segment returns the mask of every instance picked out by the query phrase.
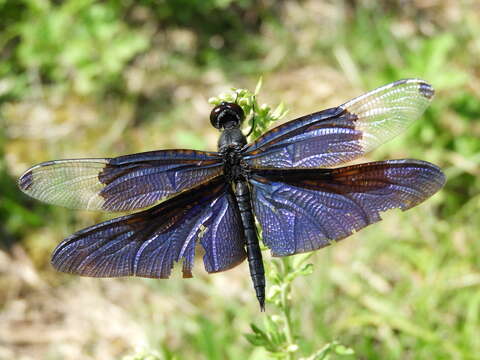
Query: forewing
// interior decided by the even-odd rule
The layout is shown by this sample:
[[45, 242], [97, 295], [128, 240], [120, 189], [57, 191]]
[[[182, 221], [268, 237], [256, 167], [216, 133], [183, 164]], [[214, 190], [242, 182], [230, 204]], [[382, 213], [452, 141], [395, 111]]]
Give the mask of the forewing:
[[20, 178], [18, 183], [21, 190], [30, 196], [48, 203], [65, 206], [70, 208], [109, 211], [125, 211], [147, 207], [166, 197], [194, 186], [199, 183], [209, 180], [221, 173], [221, 160], [216, 153], [203, 152], [190, 150], [165, 150], [128, 155], [115, 158], [99, 159], [79, 159], [50, 161], [39, 164], [26, 171]]
[[244, 241], [235, 208], [230, 206], [228, 186], [221, 176], [144, 211], [110, 220], [77, 232], [62, 242], [55, 250], [52, 257], [52, 264], [58, 271], [93, 277], [106, 277], [135, 276], [157, 278], [168, 278], [175, 263], [183, 261], [183, 277], [190, 277], [194, 259], [196, 242], [200, 238], [205, 251], [205, 266], [208, 272], [227, 270], [245, 259]]
[[395, 208], [406, 210], [419, 204], [437, 192], [445, 183], [445, 176], [438, 167], [427, 162], [412, 160], [390, 160], [392, 161], [375, 162], [333, 169], [319, 169], [289, 170], [272, 169], [256, 170], [251, 181], [253, 188], [253, 202], [255, 214], [263, 230], [263, 240], [266, 246], [270, 248], [274, 256], [282, 256], [311, 251], [329, 245], [332, 241], [340, 240], [365, 227], [380, 220], [380, 212]]
[[299, 168], [328, 167], [335, 166], [356, 159], [397, 135], [413, 123], [424, 111], [429, 104], [434, 94], [433, 88], [423, 80], [415, 79], [406, 79], [389, 84], [354, 99], [338, 107], [325, 110], [293, 120], [271, 130], [257, 140], [246, 149], [245, 159], [252, 167]]

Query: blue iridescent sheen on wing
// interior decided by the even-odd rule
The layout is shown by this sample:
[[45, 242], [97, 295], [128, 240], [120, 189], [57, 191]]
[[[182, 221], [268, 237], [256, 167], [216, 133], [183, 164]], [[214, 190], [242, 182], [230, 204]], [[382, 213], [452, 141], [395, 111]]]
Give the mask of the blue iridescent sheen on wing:
[[226, 270], [236, 265], [245, 259], [244, 241], [238, 219], [238, 209], [231, 207], [230, 196], [223, 177], [218, 177], [208, 182], [200, 185], [145, 211], [104, 222], [77, 232], [62, 242], [55, 250], [52, 257], [52, 264], [57, 270], [85, 276], [98, 277], [136, 276], [158, 278], [168, 278], [175, 263], [183, 261], [183, 277], [191, 277], [196, 243], [200, 237], [205, 250], [205, 268], [210, 272]]
[[[265, 138], [261, 138], [248, 149], [244, 159], [253, 167], [300, 168], [309, 168], [323, 166], [331, 166], [358, 158], [364, 153], [361, 142], [362, 132], [355, 127], [356, 116], [339, 108], [333, 108], [309, 115], [295, 120], [271, 131], [266, 134]], [[277, 133], [283, 133], [282, 137], [273, 137]], [[262, 147], [258, 145], [265, 143]]]
[[24, 192], [33, 197], [46, 202], [71, 208], [110, 211], [125, 211], [149, 207], [164, 198], [181, 191], [185, 190], [219, 175], [222, 169], [221, 159], [217, 153], [213, 153], [189, 150], [163, 150], [129, 155], [108, 159], [78, 159], [50, 161], [35, 166], [25, 172], [19, 179], [19, 186]]
[[381, 220], [380, 212], [395, 208], [406, 210], [422, 202], [435, 193], [444, 185], [445, 177], [439, 168], [430, 163], [416, 160], [393, 160], [356, 165], [333, 169], [293, 169], [289, 170], [271, 169], [255, 170], [252, 178], [254, 211], [263, 231], [263, 240], [266, 246], [270, 248], [274, 256], [282, 256], [311, 251], [328, 245], [333, 241], [342, 239], [368, 225]]
[[434, 91], [430, 85], [419, 79], [405, 79], [386, 85], [354, 99], [338, 107], [325, 110], [296, 119], [272, 129], [248, 147], [245, 151], [245, 160], [252, 167], [298, 168], [331, 167], [356, 159], [399, 134], [414, 122], [424, 111], [433, 97]]
[[228, 186], [228, 188], [223, 195], [215, 200], [210, 206], [211, 217], [208, 223], [208, 229], [201, 238], [201, 244], [205, 250], [205, 254], [203, 258], [206, 272], [218, 272], [227, 270], [241, 263], [246, 257], [244, 234], [237, 203]]
[[165, 197], [195, 186], [220, 174], [222, 169], [221, 159], [216, 153], [188, 150], [165, 150], [145, 153], [128, 155], [112, 159], [104, 170], [98, 177], [105, 186], [99, 194], [106, 200], [102, 208], [109, 211], [120, 211], [141, 208], [151, 205]]

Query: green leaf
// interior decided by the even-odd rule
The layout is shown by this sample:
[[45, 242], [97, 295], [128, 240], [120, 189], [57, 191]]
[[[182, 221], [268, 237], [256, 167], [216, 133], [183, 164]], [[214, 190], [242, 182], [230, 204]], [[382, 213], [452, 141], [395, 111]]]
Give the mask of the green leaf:
[[339, 355], [345, 355], [345, 356], [349, 355], [353, 355], [355, 354], [354, 350], [350, 348], [340, 344], [335, 347], [335, 352]]
[[313, 273], [314, 268], [313, 264], [306, 264], [299, 270], [298, 271], [299, 274], [304, 276], [309, 275]]

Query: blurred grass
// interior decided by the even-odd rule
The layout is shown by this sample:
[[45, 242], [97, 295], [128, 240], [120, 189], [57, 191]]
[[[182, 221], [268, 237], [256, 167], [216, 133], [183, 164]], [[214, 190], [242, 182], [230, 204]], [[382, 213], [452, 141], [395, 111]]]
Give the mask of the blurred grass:
[[82, 279], [53, 272], [48, 263], [51, 250], [63, 238], [74, 231], [104, 219], [104, 215], [73, 211], [43, 205], [26, 198], [16, 188], [16, 177], [32, 164], [55, 158], [108, 156], [164, 148], [215, 149], [217, 134], [208, 124], [209, 99], [235, 86], [253, 89], [259, 76], [264, 74], [264, 85], [258, 99], [273, 106], [283, 101], [290, 110], [289, 118], [339, 104], [374, 87], [405, 77], [421, 77], [432, 83], [438, 92], [428, 112], [406, 133], [368, 156], [372, 159], [416, 157], [436, 163], [444, 169], [449, 179], [441, 193], [409, 212], [390, 211], [382, 222], [312, 256], [313, 273], [292, 283], [291, 314], [298, 356], [307, 356], [335, 340], [354, 350], [356, 359], [476, 359], [480, 350], [480, 242], [480, 62], [480, 3], [473, 1], [337, 1], [249, 1], [211, 0], [200, 2], [176, 1], [10, 0], [0, 0], [0, 282], [0, 359], [158, 359], [264, 359], [266, 350], [249, 344], [243, 335], [250, 333], [250, 322], [263, 327], [265, 316], [277, 314], [274, 306], [259, 314], [245, 263], [226, 273], [207, 276], [198, 262], [194, 280]]

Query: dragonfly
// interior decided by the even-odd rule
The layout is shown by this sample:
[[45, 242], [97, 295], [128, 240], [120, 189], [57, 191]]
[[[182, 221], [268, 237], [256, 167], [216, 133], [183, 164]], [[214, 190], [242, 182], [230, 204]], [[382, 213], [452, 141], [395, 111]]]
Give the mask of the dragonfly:
[[380, 213], [393, 208], [407, 210], [421, 203], [441, 189], [447, 179], [438, 166], [425, 161], [408, 159], [379, 161], [349, 165], [344, 164], [359, 158], [402, 132], [422, 115], [434, 96], [433, 87], [421, 79], [404, 79], [383, 86], [338, 106], [297, 118], [274, 128], [249, 144], [241, 128], [246, 113], [236, 102], [223, 102], [213, 108], [210, 115], [211, 124], [220, 131], [217, 152], [190, 150], [159, 150], [109, 158], [90, 158], [47, 161], [29, 168], [18, 180], [19, 188], [28, 195], [42, 201], [71, 208], [111, 212], [140, 211], [109, 220], [76, 232], [59, 244], [53, 252], [51, 263], [58, 271], [90, 277], [116, 277], [131, 276], [168, 279], [175, 265], [182, 266], [183, 278], [191, 277], [196, 248], [202, 247], [204, 268], [210, 274], [231, 269], [247, 259], [254, 290], [262, 312], [265, 306], [265, 274], [259, 237], [274, 256], [280, 257], [313, 251], [345, 238], [365, 227], [381, 220]]

